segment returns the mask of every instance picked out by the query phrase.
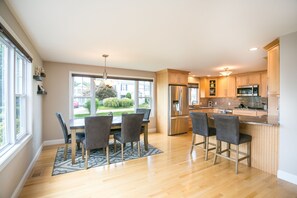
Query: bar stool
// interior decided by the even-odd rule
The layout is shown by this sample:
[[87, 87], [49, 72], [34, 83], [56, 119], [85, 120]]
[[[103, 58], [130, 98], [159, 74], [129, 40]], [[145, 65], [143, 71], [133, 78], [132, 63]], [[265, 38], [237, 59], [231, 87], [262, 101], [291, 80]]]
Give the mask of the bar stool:
[[[208, 151], [213, 150], [217, 147], [215, 147], [209, 148], [209, 144], [215, 146], [215, 144], [209, 142], [209, 137], [211, 136], [215, 136], [216, 134], [216, 129], [208, 126], [208, 120], [207, 115], [206, 113], [198, 112], [192, 112], [191, 111], [190, 116], [192, 120], [192, 133], [193, 131], [192, 138], [192, 144], [191, 151], [190, 153], [192, 154], [194, 146], [201, 145], [199, 144], [204, 144], [204, 150], [206, 151], [205, 156], [205, 160], [208, 160]], [[200, 135], [204, 137], [204, 141], [202, 142], [195, 143], [196, 135]]]
[[[216, 151], [214, 159], [214, 165], [216, 162], [217, 156], [219, 156], [230, 160], [235, 162], [236, 164], [235, 172], [237, 175], [238, 171], [238, 165], [239, 161], [246, 159], [249, 167], [251, 166], [251, 146], [252, 136], [245, 134], [240, 133], [239, 128], [239, 121], [238, 116], [231, 116], [215, 114], [213, 115], [216, 129], [216, 134], [217, 142]], [[247, 143], [247, 153], [240, 152], [239, 149], [239, 145], [244, 143]], [[227, 149], [223, 150], [221, 150], [221, 141], [226, 142], [227, 144]], [[230, 157], [230, 151], [235, 152], [236, 152], [235, 159]], [[230, 144], [232, 144], [236, 146], [236, 150], [234, 150], [230, 148]], [[244, 155], [242, 158], [239, 158], [239, 154]], [[227, 155], [223, 155], [221, 154], [227, 151]]]

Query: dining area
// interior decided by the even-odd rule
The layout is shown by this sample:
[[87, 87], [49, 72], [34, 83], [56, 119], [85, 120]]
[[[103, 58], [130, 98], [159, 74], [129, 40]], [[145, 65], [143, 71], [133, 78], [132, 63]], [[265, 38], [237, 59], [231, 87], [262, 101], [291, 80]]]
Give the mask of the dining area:
[[[71, 152], [71, 164], [75, 166], [78, 157], [84, 161], [84, 169], [88, 169], [88, 162], [91, 150], [98, 149], [102, 149], [105, 153], [105, 159], [108, 165], [110, 164], [110, 147], [116, 154], [117, 144], [118, 142], [120, 144], [121, 152], [121, 160], [124, 161], [124, 147], [130, 146], [132, 153], [134, 144], [136, 142], [138, 157], [141, 157], [141, 149], [145, 151], [149, 151], [148, 136], [148, 126], [151, 109], [136, 109], [136, 111], [132, 113], [124, 113], [120, 116], [115, 116], [111, 113], [104, 115], [89, 116], [82, 118], [73, 119], [69, 120], [69, 131], [65, 121], [61, 113], [57, 112], [56, 116], [61, 127], [65, 141], [63, 155], [64, 161], [67, 160], [68, 153]], [[78, 150], [81, 150], [81, 156], [76, 156]], [[140, 139], [141, 134], [143, 134], [143, 140]], [[139, 147], [143, 144], [143, 148]], [[142, 141], [142, 144], [139, 143]]]

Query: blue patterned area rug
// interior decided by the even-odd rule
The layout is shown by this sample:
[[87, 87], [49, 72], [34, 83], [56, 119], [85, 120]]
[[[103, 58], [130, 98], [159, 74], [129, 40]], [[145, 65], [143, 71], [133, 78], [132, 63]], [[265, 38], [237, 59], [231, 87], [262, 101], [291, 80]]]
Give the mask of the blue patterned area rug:
[[[81, 149], [76, 151], [76, 164], [72, 165], [71, 160], [71, 148], [68, 148], [67, 158], [64, 162], [64, 156], [63, 158], [64, 151], [64, 147], [59, 147], [57, 151], [56, 157], [52, 174], [52, 176], [68, 173], [81, 170], [84, 170], [84, 161], [82, 160]], [[96, 149], [91, 151], [90, 157], [88, 161], [88, 168], [91, 168], [100, 166], [107, 165], [106, 154], [102, 149]], [[137, 145], [135, 142], [133, 148], [133, 152], [129, 142], [124, 149], [124, 160], [126, 161], [139, 158], [137, 150]], [[110, 164], [122, 162], [121, 157], [121, 149], [120, 144], [117, 144], [117, 151], [118, 152], [114, 153], [114, 147], [113, 143], [109, 145], [110, 157]], [[162, 153], [162, 151], [157, 148], [153, 147], [152, 145], [148, 145], [148, 151], [145, 151], [143, 143], [141, 141], [141, 156], [140, 158], [149, 156]]]

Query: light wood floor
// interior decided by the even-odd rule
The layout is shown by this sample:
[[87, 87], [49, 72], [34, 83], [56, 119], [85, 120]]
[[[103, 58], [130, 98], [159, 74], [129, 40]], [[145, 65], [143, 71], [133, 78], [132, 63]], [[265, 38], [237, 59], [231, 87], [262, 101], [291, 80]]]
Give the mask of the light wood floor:
[[254, 168], [250, 168], [241, 163], [239, 166], [239, 175], [234, 174], [235, 164], [224, 159], [220, 159], [216, 165], [213, 165], [212, 153], [209, 154], [210, 160], [204, 161], [204, 154], [202, 149], [196, 147], [196, 152], [191, 156], [189, 155], [191, 142], [191, 133], [172, 137], [168, 137], [161, 134], [149, 134], [149, 143], [161, 149], [164, 153], [148, 157], [116, 164], [55, 176], [51, 176], [54, 161], [56, 152], [58, 146], [52, 146], [44, 147], [40, 157], [35, 166], [21, 193], [20, 197], [83, 197], [181, 197], [297, 197], [297, 186], [278, 179], [273, 175], [264, 172]]

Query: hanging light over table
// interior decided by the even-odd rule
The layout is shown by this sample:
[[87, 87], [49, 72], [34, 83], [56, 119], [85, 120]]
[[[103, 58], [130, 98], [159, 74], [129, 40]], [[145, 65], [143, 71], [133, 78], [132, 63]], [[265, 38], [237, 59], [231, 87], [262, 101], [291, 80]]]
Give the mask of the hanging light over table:
[[107, 80], [107, 75], [108, 77], [106, 70], [106, 58], [110, 55], [104, 54], [101, 56], [105, 58], [105, 65], [103, 75], [103, 79], [106, 80]]

